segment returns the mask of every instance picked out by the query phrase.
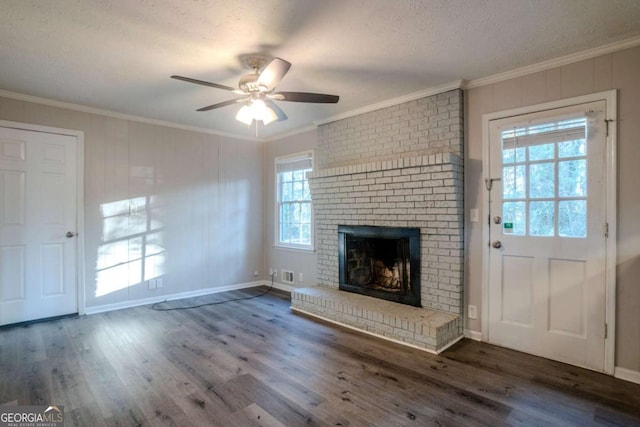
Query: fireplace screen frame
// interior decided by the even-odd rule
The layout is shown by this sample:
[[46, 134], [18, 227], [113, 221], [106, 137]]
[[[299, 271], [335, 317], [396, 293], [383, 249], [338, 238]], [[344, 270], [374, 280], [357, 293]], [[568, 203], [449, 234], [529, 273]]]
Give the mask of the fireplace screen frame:
[[[357, 293], [417, 307], [422, 307], [421, 301], [420, 280], [421, 271], [420, 266], [420, 228], [407, 227], [356, 226], [355, 226], [338, 225], [338, 238], [339, 290]], [[347, 255], [348, 245], [347, 241], [351, 235], [360, 238], [385, 239], [407, 239], [409, 251], [408, 257], [409, 267], [409, 288], [407, 293], [395, 293], [363, 287], [347, 283], [348, 256]]]

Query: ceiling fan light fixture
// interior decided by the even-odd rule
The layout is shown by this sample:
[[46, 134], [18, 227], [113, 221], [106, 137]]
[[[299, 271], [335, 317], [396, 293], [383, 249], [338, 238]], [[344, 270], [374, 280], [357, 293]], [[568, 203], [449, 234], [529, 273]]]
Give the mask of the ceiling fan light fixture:
[[265, 126], [266, 125], [278, 119], [276, 112], [271, 108], [266, 105], [264, 101], [259, 99], [253, 101], [252, 106], [253, 111], [255, 120], [261, 120]]
[[251, 101], [242, 107], [240, 109], [236, 115], [236, 120], [240, 121], [248, 126], [252, 124], [253, 120], [262, 121], [264, 126], [278, 119], [277, 113], [273, 109], [269, 107], [261, 99], [257, 99]]
[[253, 120], [253, 113], [251, 108], [249, 105], [245, 105], [240, 108], [240, 109], [236, 115], [235, 119], [249, 126], [252, 124]]

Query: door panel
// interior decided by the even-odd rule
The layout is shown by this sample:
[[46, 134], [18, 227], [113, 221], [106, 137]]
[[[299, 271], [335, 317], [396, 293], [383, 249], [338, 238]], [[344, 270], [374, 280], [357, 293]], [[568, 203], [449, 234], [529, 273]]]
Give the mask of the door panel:
[[4, 160], [25, 161], [25, 154], [26, 150], [24, 141], [4, 139], [0, 141], [0, 160]]
[[0, 127], [0, 325], [78, 312], [76, 273], [76, 238], [66, 238], [67, 231], [76, 231], [77, 193], [77, 142], [75, 137], [62, 135]]
[[600, 101], [536, 113], [490, 121], [490, 173], [494, 183], [490, 193], [489, 316], [489, 342], [600, 371], [604, 370], [605, 254], [604, 228], [606, 213], [604, 184], [605, 168], [605, 101]]
[[[0, 302], [7, 302], [23, 300], [25, 296], [25, 246], [4, 246], [0, 247]], [[11, 284], [11, 286], [4, 285]]]
[[532, 322], [533, 295], [532, 284], [532, 273], [533, 257], [511, 256], [502, 256], [503, 267], [502, 290], [502, 321], [527, 326], [531, 326]]
[[60, 174], [45, 173], [43, 182], [42, 219], [45, 224], [52, 225], [64, 225], [64, 206], [65, 196], [64, 198], [65, 186], [64, 175]]
[[64, 246], [61, 244], [45, 244], [41, 246], [41, 271], [43, 272], [42, 281], [43, 296], [64, 295]]
[[0, 201], [2, 204], [2, 213], [1, 222], [3, 226], [16, 225], [20, 225], [24, 224], [25, 212], [25, 176], [24, 172], [18, 171], [3, 171], [0, 175]]
[[584, 305], [584, 297], [586, 277], [585, 272], [585, 261], [549, 259], [549, 332], [569, 334], [584, 339], [585, 335], [585, 321], [586, 311]]

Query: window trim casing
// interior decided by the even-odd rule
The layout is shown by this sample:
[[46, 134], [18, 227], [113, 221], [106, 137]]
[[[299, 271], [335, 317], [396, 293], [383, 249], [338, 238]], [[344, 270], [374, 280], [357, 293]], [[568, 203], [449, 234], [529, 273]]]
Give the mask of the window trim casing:
[[278, 174], [278, 163], [285, 163], [310, 158], [313, 172], [315, 165], [314, 159], [315, 155], [314, 149], [303, 151], [275, 157], [274, 162], [274, 238], [273, 247], [284, 250], [307, 253], [315, 252], [315, 226], [313, 204], [313, 200], [310, 201], [311, 211], [310, 236], [310, 245], [284, 243], [280, 242], [280, 184]]

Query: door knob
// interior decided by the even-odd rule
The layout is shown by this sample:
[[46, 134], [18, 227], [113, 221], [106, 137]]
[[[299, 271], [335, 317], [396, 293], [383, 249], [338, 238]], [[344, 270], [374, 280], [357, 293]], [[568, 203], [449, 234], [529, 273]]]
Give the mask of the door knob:
[[77, 235], [78, 234], [70, 231], [69, 230], [66, 234], [67, 239], [68, 238], [71, 238]]
[[494, 216], [494, 218], [493, 219], [495, 224], [500, 224], [502, 222], [502, 218], [499, 216]]
[[498, 249], [502, 247], [502, 243], [498, 240], [494, 241], [491, 244], [492, 247]]

